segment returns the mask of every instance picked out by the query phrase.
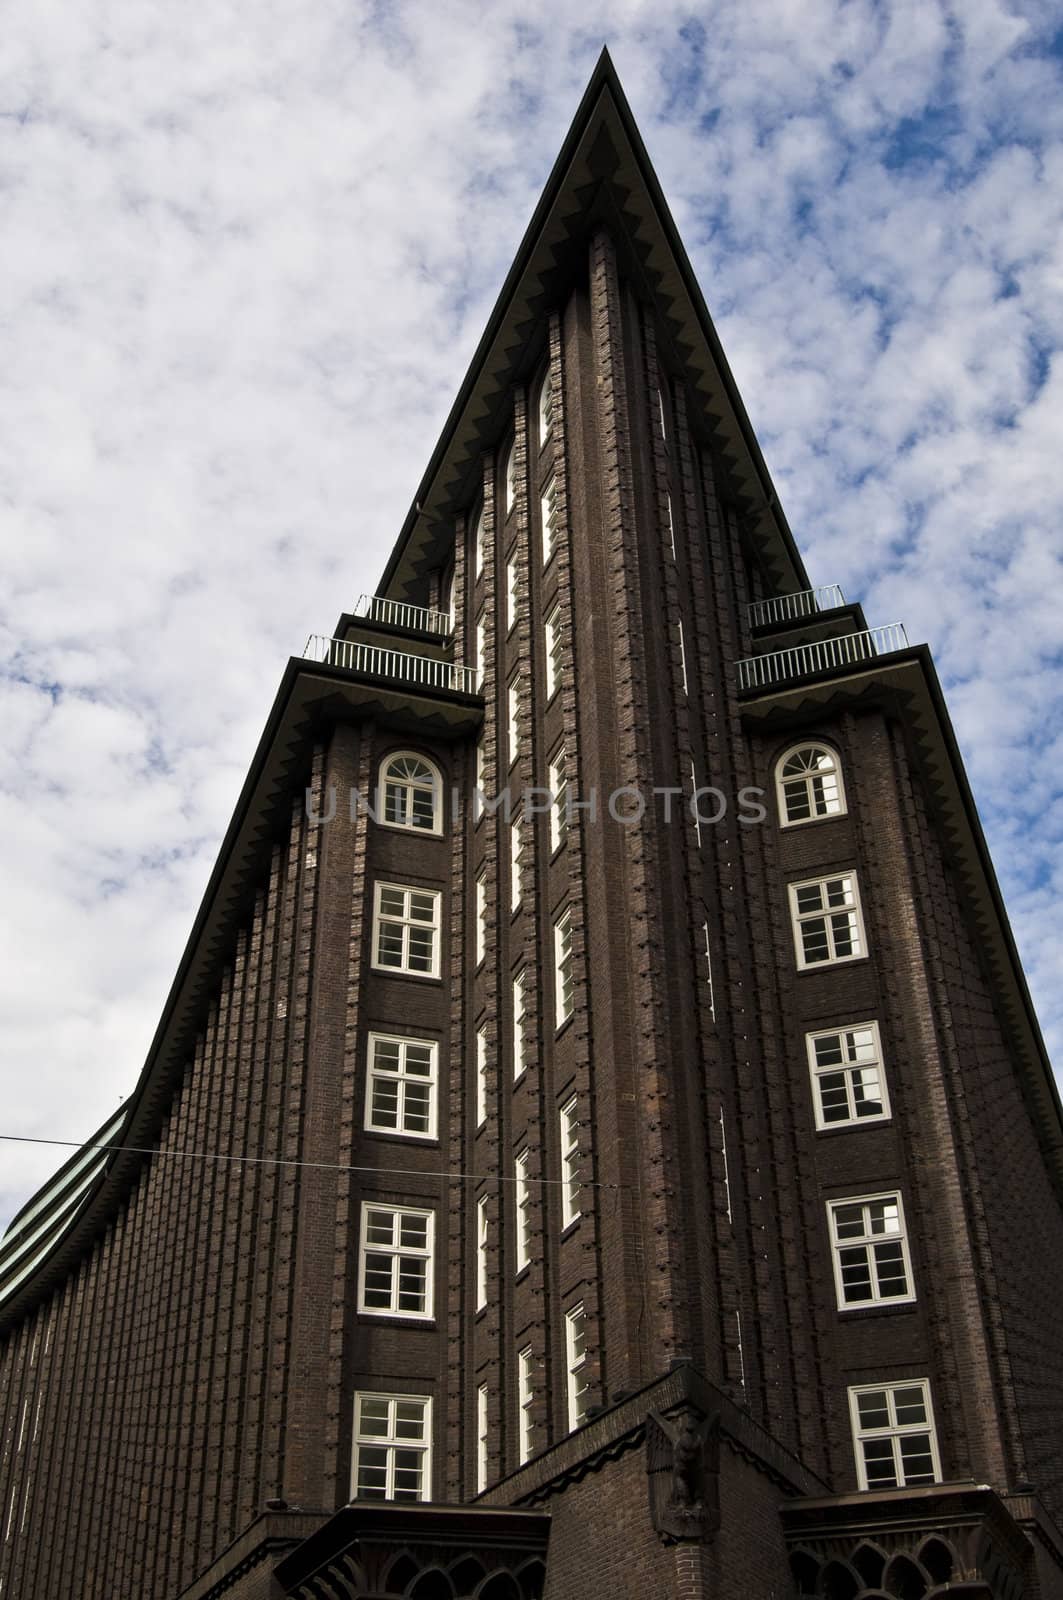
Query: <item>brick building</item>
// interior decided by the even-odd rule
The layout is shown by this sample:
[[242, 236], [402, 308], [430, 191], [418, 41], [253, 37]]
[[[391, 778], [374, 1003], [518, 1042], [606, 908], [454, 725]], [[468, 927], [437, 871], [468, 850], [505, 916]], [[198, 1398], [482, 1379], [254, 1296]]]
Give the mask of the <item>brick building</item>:
[[1063, 1125], [1049, 1065], [928, 651], [807, 578], [692, 272], [607, 56], [595, 71], [378, 589], [287, 667], [137, 1088], [119, 1115], [15, 1218], [0, 1248], [0, 1600], [396, 1596], [518, 1600], [634, 1597], [1063, 1596]]

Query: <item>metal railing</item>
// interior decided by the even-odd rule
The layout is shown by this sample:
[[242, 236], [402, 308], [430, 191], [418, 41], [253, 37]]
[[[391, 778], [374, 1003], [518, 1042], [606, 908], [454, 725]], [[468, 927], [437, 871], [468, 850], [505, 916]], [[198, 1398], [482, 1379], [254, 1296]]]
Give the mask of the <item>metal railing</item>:
[[741, 660], [737, 664], [738, 688], [743, 690], [777, 684], [784, 681], [853, 666], [909, 646], [904, 624], [898, 622], [858, 633], [827, 639]]
[[359, 617], [397, 627], [449, 636], [453, 629], [453, 619], [450, 613], [420, 607], [374, 595], [362, 595], [356, 604], [354, 614]]
[[325, 636], [310, 635], [303, 653], [304, 658], [361, 674], [392, 679], [424, 687], [468, 694], [477, 693], [477, 674], [475, 669], [456, 665], [441, 659], [382, 649], [351, 641], [339, 640]]
[[769, 598], [750, 604], [748, 608], [750, 626], [754, 627], [800, 619], [827, 610], [845, 605], [843, 591], [839, 585], [828, 585], [817, 588]]

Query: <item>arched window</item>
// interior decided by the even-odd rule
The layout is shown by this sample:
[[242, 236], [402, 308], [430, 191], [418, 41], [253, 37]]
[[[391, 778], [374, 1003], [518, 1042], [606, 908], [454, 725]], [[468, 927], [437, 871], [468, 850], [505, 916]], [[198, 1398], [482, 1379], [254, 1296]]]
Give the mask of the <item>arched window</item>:
[[551, 370], [548, 364], [540, 384], [538, 395], [538, 439], [540, 447], [545, 444], [553, 426], [554, 400], [553, 380]]
[[516, 439], [514, 439], [510, 446], [506, 461], [505, 474], [505, 506], [507, 516], [512, 509], [516, 498], [517, 478], [516, 455]]
[[846, 807], [840, 764], [835, 753], [826, 746], [810, 743], [794, 747], [782, 756], [776, 766], [776, 782], [781, 826], [789, 826], [845, 813]]
[[388, 757], [381, 769], [376, 819], [389, 826], [436, 834], [442, 833], [442, 780], [438, 769], [424, 757], [408, 752], [400, 752]]

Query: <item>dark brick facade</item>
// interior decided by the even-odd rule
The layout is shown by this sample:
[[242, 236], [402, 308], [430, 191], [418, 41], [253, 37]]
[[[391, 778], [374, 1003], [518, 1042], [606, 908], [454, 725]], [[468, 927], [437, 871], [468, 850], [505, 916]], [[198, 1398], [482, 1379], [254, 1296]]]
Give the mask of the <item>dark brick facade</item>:
[[[454, 616], [447, 638], [345, 614], [329, 660], [291, 663], [175, 991], [171, 1068], [149, 1060], [123, 1139], [25, 1281], [3, 1263], [33, 1231], [29, 1208], [0, 1252], [0, 1598], [374, 1594], [524, 1595], [566, 1600], [589, 1594], [632, 1596], [920, 1595], [955, 1579], [965, 1594], [1061, 1596], [1063, 1259], [1058, 1112], [1018, 1033], [989, 865], [972, 887], [954, 792], [965, 794], [924, 652], [870, 661], [755, 696], [739, 694], [734, 663], [765, 649], [749, 606], [808, 585], [609, 64], [596, 74], [483, 349], [380, 589], [388, 601], [436, 609], [452, 581]], [[847, 1398], [851, 1385], [929, 1382], [943, 1486], [860, 1494]], [[431, 1398], [430, 1507], [349, 1508], [358, 1391]], [[827, 1219], [829, 1201], [887, 1192], [903, 1196], [915, 1299], [839, 1311]], [[683, 1539], [655, 1530], [646, 1473], [650, 1413], [719, 1419], [719, 1529]], [[359, 1237], [365, 1202], [424, 1208], [435, 1221], [433, 1314], [424, 1320], [359, 1313]], [[873, 1020], [881, 1031], [890, 1120], [817, 1132], [805, 1035]], [[366, 1129], [368, 1035], [377, 1031], [438, 1046], [437, 1137], [414, 1140]], [[858, 961], [799, 971], [786, 886], [842, 870], [858, 875], [868, 948]], [[373, 888], [384, 880], [440, 893], [439, 976], [386, 973], [373, 966]], [[382, 760], [403, 749], [436, 763], [447, 803], [439, 835], [383, 827], [348, 797], [374, 795]], [[774, 787], [778, 758], [805, 737], [835, 751], [845, 780], [846, 814], [781, 829]], [[544, 789], [558, 751], [577, 806], [556, 850], [547, 813], [524, 799], [519, 906], [512, 903], [510, 822], [501, 808], [475, 819], [471, 795]], [[588, 1420], [570, 1428], [565, 1315], [585, 1311]], [[478, 696], [409, 676], [409, 659], [471, 664], [480, 627], [484, 651]], [[560, 1109], [576, 1099], [580, 1217], [563, 1225]], [[573, 1011], [558, 1027], [553, 924], [570, 914]], [[527, 1152], [531, 1251], [518, 1271], [515, 1156]], [[518, 1354], [531, 1350], [531, 1459], [521, 1462]], [[477, 1309], [477, 1202], [488, 1204], [487, 1304]], [[694, 787], [718, 789], [726, 812], [699, 826], [687, 805]], [[513, 979], [524, 975], [525, 1070], [515, 1071]], [[487, 1489], [478, 1495], [477, 1393], [487, 1388]], [[557, 692], [548, 694], [546, 617], [561, 625]], [[555, 396], [549, 437], [540, 438], [536, 397], [548, 371]], [[477, 1115], [477, 1031], [487, 1043], [486, 1117]], [[836, 637], [848, 621], [811, 618], [801, 639]], [[553, 483], [553, 551], [545, 561], [542, 497]], [[476, 961], [478, 878], [485, 890], [485, 957]], [[520, 572], [515, 616], [504, 603], [510, 560]], [[508, 731], [513, 684], [521, 737], [514, 761]]]

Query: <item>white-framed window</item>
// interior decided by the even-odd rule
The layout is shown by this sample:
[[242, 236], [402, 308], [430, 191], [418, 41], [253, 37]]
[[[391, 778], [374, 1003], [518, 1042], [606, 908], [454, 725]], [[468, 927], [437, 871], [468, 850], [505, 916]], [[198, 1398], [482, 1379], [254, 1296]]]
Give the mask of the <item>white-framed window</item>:
[[[486, 775], [486, 742], [482, 736], [477, 742], [475, 754], [475, 786], [481, 797], [485, 797]], [[481, 804], [477, 804], [477, 822], [483, 813]]]
[[667, 522], [670, 545], [670, 551], [673, 562], [677, 560], [676, 550], [673, 513], [671, 495], [666, 495], [666, 508]]
[[368, 1039], [368, 1060], [365, 1129], [412, 1138], [435, 1139], [437, 1134], [438, 1043], [430, 1040], [370, 1033]]
[[560, 605], [555, 603], [546, 617], [544, 622], [546, 671], [546, 692], [548, 701], [554, 695], [560, 683], [563, 669], [563, 634]]
[[474, 578], [478, 578], [483, 571], [484, 559], [485, 531], [485, 521], [486, 507], [482, 501], [475, 516], [473, 541], [474, 551]]
[[568, 782], [566, 772], [566, 753], [563, 746], [558, 749], [550, 762], [548, 775], [551, 798], [550, 818], [549, 823], [551, 855], [561, 846], [567, 833], [568, 823]]
[[486, 655], [486, 620], [481, 616], [477, 621], [475, 627], [475, 666], [477, 686], [482, 687], [484, 678]]
[[676, 623], [682, 686], [684, 694], [689, 694], [687, 668], [684, 633], [682, 621], [678, 619]]
[[843, 815], [847, 810], [840, 762], [836, 753], [825, 745], [805, 742], [786, 751], [776, 764], [775, 773], [780, 825], [787, 827], [827, 817]]
[[555, 1008], [555, 1025], [558, 1029], [573, 1014], [574, 1000], [573, 959], [571, 929], [571, 911], [566, 908], [554, 923]]
[[561, 1190], [561, 1211], [563, 1228], [568, 1226], [580, 1216], [580, 1172], [581, 1160], [579, 1140], [578, 1098], [574, 1095], [560, 1108], [560, 1146], [562, 1179]]
[[530, 1346], [521, 1350], [518, 1355], [518, 1442], [519, 1464], [524, 1464], [533, 1454], [534, 1426], [532, 1412], [534, 1401], [534, 1379], [532, 1350]]
[[374, 903], [373, 964], [375, 968], [401, 973], [439, 977], [440, 951], [441, 892], [380, 881], [375, 884]]
[[540, 506], [542, 537], [542, 557], [544, 567], [548, 564], [554, 552], [557, 532], [557, 491], [556, 478], [552, 475], [540, 498]]
[[452, 561], [440, 578], [440, 590], [439, 609], [449, 620], [448, 632], [453, 626], [455, 569]]
[[487, 887], [485, 875], [482, 871], [475, 881], [475, 957], [477, 966], [484, 961], [486, 952], [487, 906]]
[[515, 503], [517, 490], [517, 445], [515, 437], [510, 446], [506, 461], [505, 472], [505, 506], [507, 515], [511, 512]]
[[387, 1315], [424, 1320], [432, 1318], [434, 1212], [425, 1210], [363, 1202], [361, 1214], [361, 1237], [358, 1312], [371, 1315]]
[[816, 1127], [825, 1129], [885, 1120], [890, 1117], [888, 1090], [877, 1023], [870, 1021], [844, 1028], [814, 1032], [806, 1036]]
[[797, 965], [802, 969], [824, 964], [834, 964], [858, 959], [866, 954], [865, 940], [856, 874], [853, 870], [788, 885]]
[[513, 631], [518, 619], [519, 579], [519, 565], [518, 558], [516, 553], [506, 561], [506, 599], [505, 622], [507, 634]]
[[911, 1301], [915, 1298], [902, 1201], [898, 1192], [830, 1201], [827, 1207], [839, 1309]]
[[554, 389], [551, 369], [548, 362], [539, 386], [537, 402], [538, 428], [538, 439], [540, 448], [546, 443], [552, 429], [554, 410]]
[[928, 1383], [925, 1379], [897, 1383], [851, 1387], [848, 1392], [859, 1486], [864, 1491], [940, 1482], [940, 1463]]
[[588, 1386], [586, 1340], [586, 1320], [583, 1306], [581, 1302], [565, 1314], [565, 1333], [568, 1425], [570, 1432], [581, 1426], [586, 1419]]
[[658, 387], [656, 391], [657, 403], [661, 432], [662, 440], [667, 444], [668, 436], [664, 396], [662, 388]]
[[531, 1224], [531, 1191], [528, 1177], [530, 1161], [530, 1151], [526, 1148], [515, 1157], [516, 1246], [516, 1268], [518, 1273], [528, 1266], [531, 1258], [532, 1229]]
[[480, 1196], [477, 1201], [476, 1214], [476, 1311], [484, 1309], [487, 1303], [488, 1255], [489, 1233], [488, 1196]]
[[522, 858], [525, 839], [523, 817], [514, 815], [510, 824], [510, 900], [511, 912], [517, 910], [522, 900]]
[[355, 1415], [351, 1499], [431, 1500], [431, 1397], [359, 1391], [355, 1396]]
[[486, 1385], [480, 1385], [477, 1391], [477, 1435], [476, 1482], [477, 1494], [481, 1493], [487, 1488], [488, 1474], [489, 1425], [488, 1420], [488, 1389]]
[[487, 1121], [487, 1080], [488, 1060], [487, 1027], [481, 1024], [476, 1031], [476, 1109], [477, 1127], [481, 1126]]
[[520, 696], [520, 681], [518, 676], [509, 683], [507, 694], [507, 749], [509, 764], [513, 763], [519, 754], [520, 738], [519, 702]]
[[513, 1038], [513, 1076], [516, 1081], [527, 1068], [526, 972], [522, 968], [514, 977], [512, 986]]
[[413, 752], [403, 751], [392, 754], [381, 764], [378, 790], [376, 816], [379, 822], [386, 826], [438, 835], [442, 833], [443, 789], [442, 778], [438, 768], [426, 758]]

